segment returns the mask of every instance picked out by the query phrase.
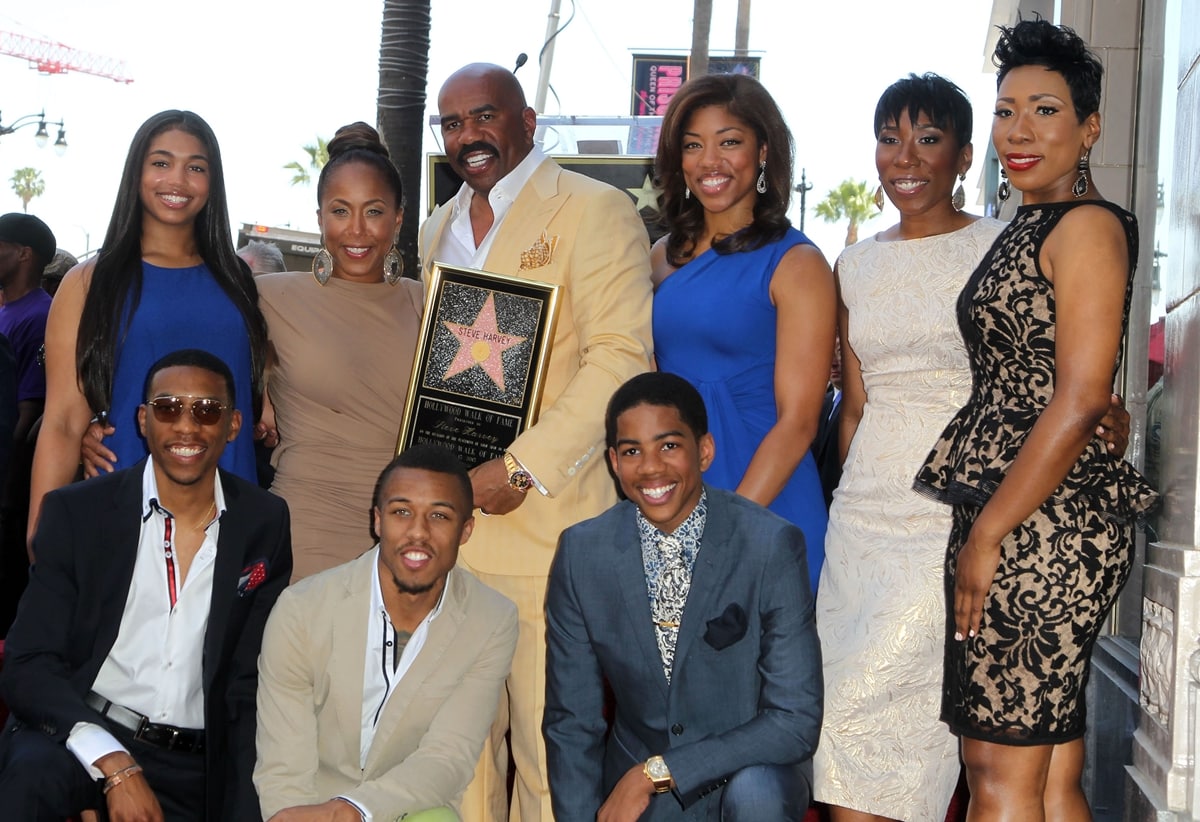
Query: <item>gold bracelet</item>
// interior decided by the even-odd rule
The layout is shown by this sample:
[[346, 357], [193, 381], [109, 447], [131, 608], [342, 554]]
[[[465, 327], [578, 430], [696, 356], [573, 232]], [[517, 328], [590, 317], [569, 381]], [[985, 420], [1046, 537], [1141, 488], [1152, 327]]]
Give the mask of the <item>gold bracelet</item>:
[[103, 794], [107, 795], [109, 791], [118, 786], [126, 779], [135, 775], [143, 770], [141, 766], [135, 763], [117, 771], [110, 775], [105, 780], [103, 790]]

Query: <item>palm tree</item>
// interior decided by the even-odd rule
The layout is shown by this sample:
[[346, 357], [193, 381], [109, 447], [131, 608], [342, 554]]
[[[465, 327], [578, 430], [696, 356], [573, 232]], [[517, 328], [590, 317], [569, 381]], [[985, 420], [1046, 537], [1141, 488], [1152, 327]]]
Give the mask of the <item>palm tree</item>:
[[815, 207], [816, 214], [827, 222], [835, 223], [843, 219], [849, 219], [845, 245], [850, 246], [858, 241], [858, 229], [859, 225], [874, 217], [877, 211], [872, 193], [867, 181], [858, 181], [848, 178], [830, 191], [825, 198]]
[[694, 0], [692, 45], [690, 54], [688, 74], [690, 78], [708, 74], [709, 50], [709, 44], [712, 15], [712, 0]]
[[419, 266], [417, 244], [418, 224], [425, 211], [418, 202], [422, 169], [422, 145], [431, 21], [431, 0], [384, 0], [381, 36], [377, 106], [378, 129], [399, 171], [408, 205], [397, 245], [404, 262], [404, 270], [410, 276], [419, 277]]
[[41, 178], [41, 172], [31, 167], [23, 167], [15, 170], [11, 178], [11, 184], [14, 191], [22, 201], [23, 211], [27, 213], [28, 203], [34, 198], [43, 194], [45, 190], [45, 183]]
[[323, 137], [317, 136], [315, 145], [306, 145], [302, 147], [309, 157], [309, 161], [307, 167], [297, 160], [287, 164], [283, 168], [293, 171], [294, 175], [291, 181], [291, 185], [309, 185], [312, 181], [311, 172], [319, 172], [329, 160], [327, 141]]

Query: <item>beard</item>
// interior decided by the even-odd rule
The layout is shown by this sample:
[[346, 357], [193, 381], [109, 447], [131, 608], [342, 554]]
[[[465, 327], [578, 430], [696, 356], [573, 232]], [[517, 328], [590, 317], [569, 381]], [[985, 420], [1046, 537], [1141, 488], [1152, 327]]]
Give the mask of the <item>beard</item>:
[[407, 584], [394, 575], [392, 577], [394, 585], [402, 593], [412, 595], [417, 595], [429, 592], [435, 587], [441, 578], [436, 578], [428, 583], [424, 584]]

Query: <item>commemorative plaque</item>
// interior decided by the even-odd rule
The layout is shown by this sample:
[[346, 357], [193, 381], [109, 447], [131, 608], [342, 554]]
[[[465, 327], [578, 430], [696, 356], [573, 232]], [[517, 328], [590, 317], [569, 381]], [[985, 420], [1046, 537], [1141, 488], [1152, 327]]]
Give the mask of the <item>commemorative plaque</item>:
[[450, 448], [470, 468], [501, 455], [522, 431], [536, 422], [557, 314], [559, 286], [465, 268], [434, 264], [396, 453], [415, 443], [431, 443]]

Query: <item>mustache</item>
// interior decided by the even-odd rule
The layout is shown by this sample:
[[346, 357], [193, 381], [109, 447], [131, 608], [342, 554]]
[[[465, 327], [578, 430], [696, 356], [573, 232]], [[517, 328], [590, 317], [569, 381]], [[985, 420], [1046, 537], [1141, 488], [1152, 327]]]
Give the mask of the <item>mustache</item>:
[[489, 152], [495, 156], [499, 156], [499, 151], [497, 147], [489, 143], [479, 141], [464, 146], [459, 152], [457, 156], [457, 161], [464, 164], [466, 155], [474, 152], [483, 151]]

